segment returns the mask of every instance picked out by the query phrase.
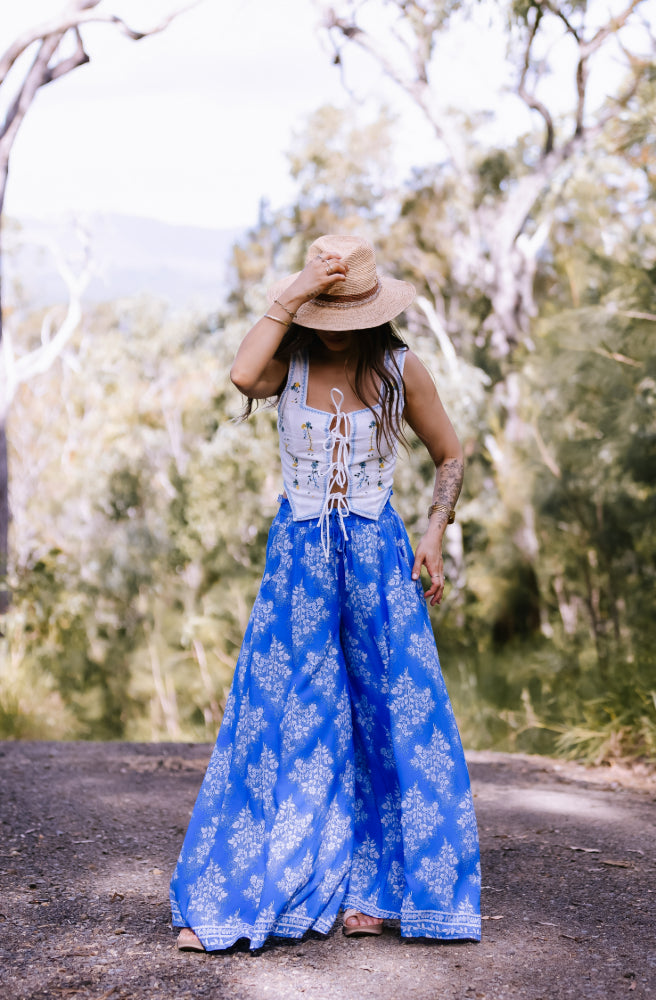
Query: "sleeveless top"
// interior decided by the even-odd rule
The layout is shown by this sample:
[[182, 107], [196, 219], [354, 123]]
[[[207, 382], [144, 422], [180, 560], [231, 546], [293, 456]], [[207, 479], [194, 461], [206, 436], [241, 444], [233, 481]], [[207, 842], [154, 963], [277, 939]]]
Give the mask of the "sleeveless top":
[[[344, 537], [348, 538], [343, 519], [345, 514], [354, 513], [373, 520], [378, 519], [392, 491], [392, 483], [397, 454], [397, 441], [391, 446], [382, 441], [380, 452], [376, 439], [376, 422], [370, 408], [363, 408], [348, 413], [342, 412], [343, 394], [338, 388], [331, 389], [332, 411], [319, 410], [307, 405], [309, 362], [307, 354], [297, 354], [291, 358], [287, 381], [278, 405], [278, 422], [280, 453], [284, 486], [295, 521], [320, 518], [323, 550], [328, 557], [330, 541], [330, 512], [336, 510]], [[406, 349], [395, 351], [396, 362], [402, 377]], [[373, 409], [379, 413], [381, 406], [380, 399]], [[331, 492], [331, 486], [337, 487], [341, 492]], [[396, 382], [400, 377], [393, 371]]]

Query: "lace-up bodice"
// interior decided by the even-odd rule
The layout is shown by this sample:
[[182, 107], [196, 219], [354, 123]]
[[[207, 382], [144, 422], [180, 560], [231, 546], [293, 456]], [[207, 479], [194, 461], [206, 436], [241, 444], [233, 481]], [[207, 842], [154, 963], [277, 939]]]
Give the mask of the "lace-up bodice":
[[[344, 515], [354, 513], [372, 519], [378, 518], [391, 492], [397, 449], [382, 443], [380, 453], [376, 439], [376, 422], [370, 408], [364, 408], [347, 413], [342, 410], [344, 395], [337, 387], [331, 390], [332, 411], [319, 410], [307, 405], [308, 357], [296, 354], [291, 361], [287, 382], [279, 403], [278, 423], [283, 480], [295, 521], [320, 517], [325, 552], [329, 550], [330, 512], [335, 509], [344, 533]], [[402, 374], [405, 351], [401, 350], [395, 356]], [[378, 402], [373, 410], [381, 409]]]

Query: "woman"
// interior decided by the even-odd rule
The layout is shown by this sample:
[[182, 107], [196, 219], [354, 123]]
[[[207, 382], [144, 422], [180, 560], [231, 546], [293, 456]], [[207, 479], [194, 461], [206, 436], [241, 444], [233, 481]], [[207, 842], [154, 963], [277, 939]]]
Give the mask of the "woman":
[[[304, 270], [280, 282], [269, 293], [269, 310], [243, 339], [230, 373], [234, 383], [250, 400], [278, 396], [280, 450], [285, 491], [269, 535], [264, 576], [245, 635], [219, 736], [193, 812], [170, 888], [179, 948], [218, 951], [245, 937], [258, 949], [269, 935], [301, 937], [309, 928], [326, 934], [344, 907], [344, 934], [380, 934], [384, 918], [400, 918], [402, 935], [451, 939], [480, 937], [478, 838], [466, 764], [441, 672], [424, 598], [439, 604], [444, 590], [442, 539], [459, 494], [463, 469], [462, 452], [430, 376], [389, 324], [415, 297], [412, 285], [377, 274], [373, 248], [364, 239], [326, 235], [310, 246]], [[435, 489], [426, 532], [413, 555], [405, 529], [389, 501], [402, 420], [423, 440], [436, 467]], [[423, 568], [431, 579], [424, 593], [419, 576]]]

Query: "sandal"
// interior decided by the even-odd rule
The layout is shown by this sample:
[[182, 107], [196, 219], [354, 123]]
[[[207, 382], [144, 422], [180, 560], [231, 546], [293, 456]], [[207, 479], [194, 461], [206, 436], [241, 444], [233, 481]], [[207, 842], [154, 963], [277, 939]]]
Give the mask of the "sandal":
[[382, 934], [383, 930], [382, 920], [376, 924], [362, 924], [358, 923], [352, 926], [348, 927], [346, 922], [355, 917], [359, 918], [363, 916], [369, 916], [354, 908], [349, 908], [345, 910], [343, 920], [343, 932], [344, 936], [362, 936], [367, 935], [378, 936]]
[[187, 951], [196, 951], [203, 952], [206, 950], [197, 936], [191, 928], [186, 927], [181, 929], [176, 942], [178, 950]]

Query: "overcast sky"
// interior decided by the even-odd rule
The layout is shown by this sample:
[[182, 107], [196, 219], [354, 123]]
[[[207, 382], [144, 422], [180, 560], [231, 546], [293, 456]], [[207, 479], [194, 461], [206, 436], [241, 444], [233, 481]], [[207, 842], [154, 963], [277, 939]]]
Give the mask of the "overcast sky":
[[[208, 0], [179, 18], [162, 34], [135, 44], [107, 25], [84, 29], [92, 63], [42, 89], [27, 116], [14, 148], [6, 206], [9, 215], [31, 217], [75, 211], [111, 211], [157, 218], [172, 222], [227, 228], [254, 224], [262, 196], [280, 206], [293, 195], [285, 156], [294, 130], [300, 130], [309, 113], [328, 101], [341, 105], [349, 101], [317, 26], [317, 11], [311, 0]], [[512, 79], [500, 35], [483, 15], [477, 24], [449, 34], [449, 46], [439, 55], [445, 105], [495, 108], [498, 121], [530, 123], [518, 102], [498, 97], [500, 88]], [[352, 58], [347, 64], [349, 80], [357, 95], [391, 99], [401, 117], [397, 137], [397, 160], [400, 175], [415, 163], [429, 162], [437, 154], [428, 127], [410, 105], [397, 97], [366, 60]], [[4, 49], [21, 29], [57, 14], [64, 5], [63, 0], [4, 0], [0, 8], [0, 49]], [[105, 0], [101, 9], [125, 15], [136, 27], [147, 26], [173, 5], [162, 0]]]

